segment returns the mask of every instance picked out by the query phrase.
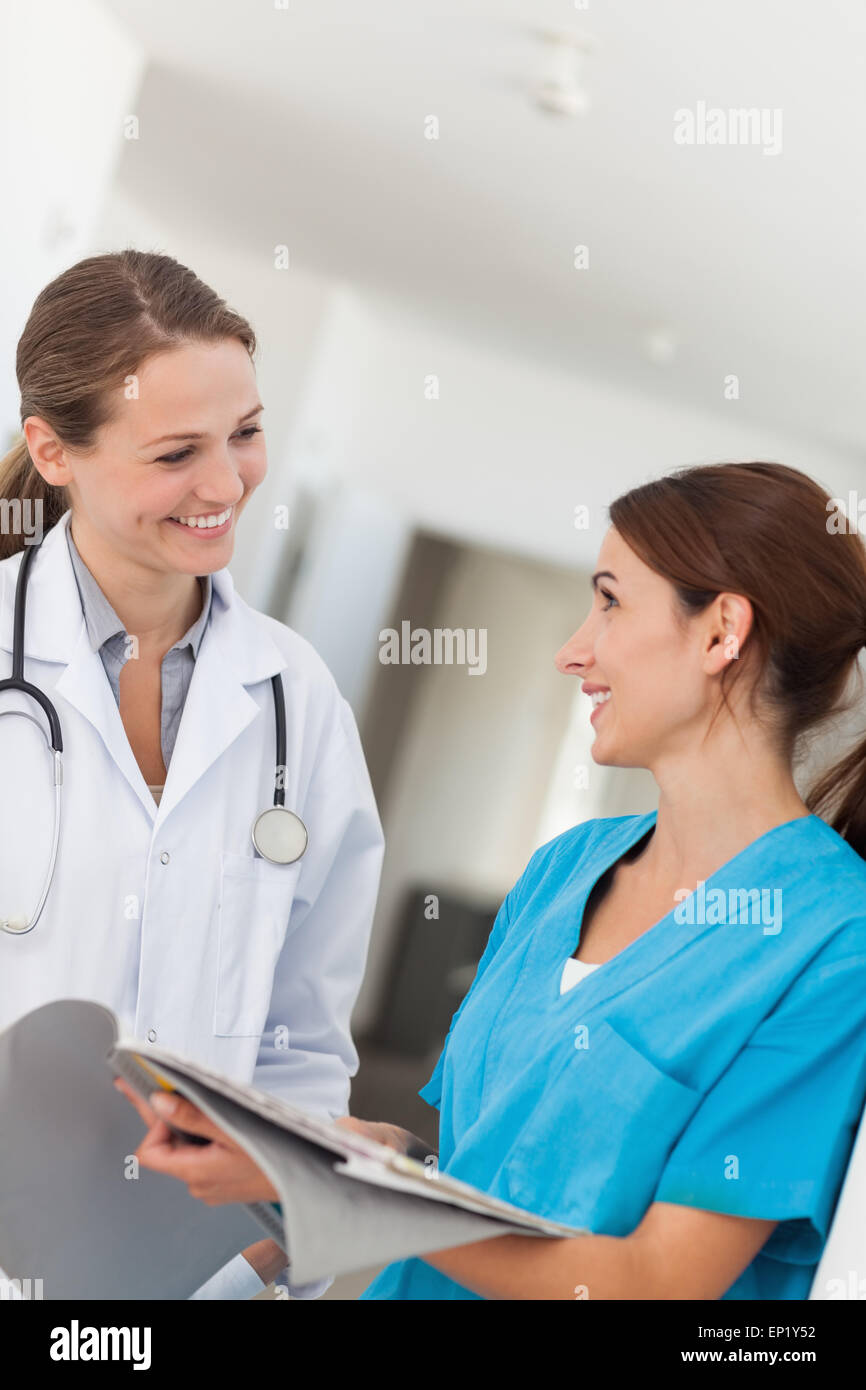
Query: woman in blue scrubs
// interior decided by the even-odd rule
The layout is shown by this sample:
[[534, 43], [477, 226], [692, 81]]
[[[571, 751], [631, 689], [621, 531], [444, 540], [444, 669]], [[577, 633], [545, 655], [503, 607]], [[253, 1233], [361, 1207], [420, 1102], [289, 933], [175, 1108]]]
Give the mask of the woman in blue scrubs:
[[[586, 620], [557, 655], [557, 667], [593, 695], [596, 764], [650, 768], [659, 786], [658, 812], [583, 822], [540, 848], [502, 904], [471, 989], [455, 1015], [433, 1075], [419, 1094], [440, 1110], [439, 1169], [522, 1207], [588, 1231], [569, 1240], [506, 1235], [390, 1264], [365, 1290], [361, 1299], [806, 1299], [825, 1240], [866, 1095], [866, 740], [801, 799], [792, 771], [806, 735], [837, 709], [866, 637], [866, 553], [858, 533], [831, 524], [831, 498], [802, 472], [755, 462], [687, 469], [629, 492], [612, 504]], [[406, 1132], [370, 1124], [369, 1133], [405, 1148]], [[182, 1170], [225, 1160], [203, 1150], [184, 1156]], [[179, 1161], [167, 1151], [151, 1158], [163, 1172]]]

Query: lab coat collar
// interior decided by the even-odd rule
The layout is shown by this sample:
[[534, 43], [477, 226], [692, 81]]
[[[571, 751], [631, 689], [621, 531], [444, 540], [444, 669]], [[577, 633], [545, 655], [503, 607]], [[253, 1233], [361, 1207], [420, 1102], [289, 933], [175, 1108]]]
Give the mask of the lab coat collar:
[[[227, 568], [213, 573], [212, 610], [195, 666], [160, 804], [157, 808], [134, 756], [98, 652], [91, 648], [65, 533], [71, 513], [68, 509], [46, 535], [30, 570], [25, 619], [25, 650], [27, 659], [66, 665], [49, 696], [57, 695], [58, 713], [63, 721], [62, 700], [73, 706], [97, 729], [113, 759], [157, 825], [161, 822], [262, 709], [244, 687], [260, 682], [287, 668], [287, 661], [267, 631], [265, 621], [238, 596]], [[0, 603], [0, 648], [12, 652], [14, 601], [19, 563], [3, 564]]]

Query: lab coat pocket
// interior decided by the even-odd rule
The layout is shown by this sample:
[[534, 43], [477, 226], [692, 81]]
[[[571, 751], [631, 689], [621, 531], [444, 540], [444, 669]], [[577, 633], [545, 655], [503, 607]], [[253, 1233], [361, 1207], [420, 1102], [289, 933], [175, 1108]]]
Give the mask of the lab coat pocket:
[[289, 865], [275, 865], [266, 860], [224, 850], [221, 857], [217, 974], [214, 1019], [214, 1033], [221, 1036], [261, 1036], [264, 1030], [273, 988], [275, 968], [288, 930], [300, 862]]
[[671, 1148], [701, 1100], [701, 1094], [661, 1070], [604, 1019], [587, 1025], [586, 1047], [579, 1047], [570, 1039], [506, 1159], [505, 1174], [510, 1197], [517, 1205], [560, 1220], [614, 1235], [627, 1235], [638, 1225], [650, 1203]]

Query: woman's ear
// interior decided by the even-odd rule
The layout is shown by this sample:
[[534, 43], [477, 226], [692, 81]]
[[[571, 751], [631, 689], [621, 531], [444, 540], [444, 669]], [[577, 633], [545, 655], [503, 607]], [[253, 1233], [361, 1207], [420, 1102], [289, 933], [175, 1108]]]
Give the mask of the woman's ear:
[[714, 674], [718, 673], [732, 660], [737, 660], [751, 630], [754, 616], [751, 601], [741, 595], [725, 593], [719, 595], [712, 606], [707, 632], [706, 669]]
[[26, 439], [28, 451], [33, 464], [46, 483], [56, 487], [65, 487], [71, 479], [72, 474], [62, 445], [48, 424], [38, 416], [30, 416], [23, 422], [22, 429]]

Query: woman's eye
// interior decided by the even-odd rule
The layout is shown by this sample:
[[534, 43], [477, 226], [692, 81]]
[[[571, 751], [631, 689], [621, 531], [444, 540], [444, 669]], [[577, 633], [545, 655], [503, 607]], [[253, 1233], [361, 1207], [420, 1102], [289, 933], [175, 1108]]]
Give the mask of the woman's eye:
[[602, 588], [599, 591], [609, 600], [608, 603], [602, 606], [602, 611], [607, 611], [613, 605], [617, 603], [617, 601], [612, 594]]
[[[157, 461], [172, 463], [182, 462], [194, 452], [192, 445], [176, 453], [162, 456]], [[262, 431], [260, 426], [251, 426], [239, 431], [238, 437], [248, 441], [256, 434]]]

